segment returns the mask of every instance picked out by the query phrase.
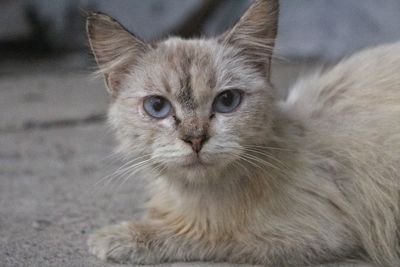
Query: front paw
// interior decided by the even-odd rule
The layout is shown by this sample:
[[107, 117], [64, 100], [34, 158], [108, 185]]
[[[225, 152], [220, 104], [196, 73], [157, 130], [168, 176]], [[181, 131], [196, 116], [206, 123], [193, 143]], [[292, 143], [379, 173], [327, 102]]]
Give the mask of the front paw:
[[88, 241], [89, 251], [102, 260], [108, 260], [119, 263], [123, 263], [150, 264], [156, 263], [155, 260], [155, 256], [151, 257], [150, 252], [149, 245], [144, 234], [139, 232], [133, 223], [124, 222], [120, 224], [110, 226], [103, 228], [91, 235]]

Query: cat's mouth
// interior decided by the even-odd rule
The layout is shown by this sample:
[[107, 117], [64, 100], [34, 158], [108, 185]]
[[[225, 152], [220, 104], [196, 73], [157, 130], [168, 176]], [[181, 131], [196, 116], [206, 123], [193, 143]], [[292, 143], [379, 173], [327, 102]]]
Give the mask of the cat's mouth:
[[183, 160], [181, 166], [185, 168], [204, 168], [213, 165], [212, 162], [207, 161], [201, 156], [196, 154], [192, 154], [194, 155], [189, 156]]

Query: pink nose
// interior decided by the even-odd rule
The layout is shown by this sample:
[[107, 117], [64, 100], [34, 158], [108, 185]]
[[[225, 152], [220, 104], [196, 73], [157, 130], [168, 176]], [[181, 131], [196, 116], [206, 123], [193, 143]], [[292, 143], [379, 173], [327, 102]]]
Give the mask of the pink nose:
[[200, 136], [185, 136], [182, 140], [187, 143], [190, 144], [194, 152], [199, 153], [201, 150], [203, 146], [203, 145], [207, 139], [208, 138], [204, 135]]

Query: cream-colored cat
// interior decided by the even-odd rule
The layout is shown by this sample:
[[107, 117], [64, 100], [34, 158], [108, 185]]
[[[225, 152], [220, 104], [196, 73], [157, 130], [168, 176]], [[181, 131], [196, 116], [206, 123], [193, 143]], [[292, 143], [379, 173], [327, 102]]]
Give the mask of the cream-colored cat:
[[89, 241], [90, 251], [100, 258], [120, 262], [147, 264], [176, 261], [219, 261], [260, 264], [268, 266], [299, 266], [303, 264], [322, 263], [352, 258], [369, 261], [378, 266], [400, 266], [399, 245], [400, 115], [400, 45], [388, 45], [364, 51], [340, 63], [330, 70], [299, 81], [291, 90], [287, 99], [283, 102], [276, 99], [274, 90], [267, 79], [277, 27], [278, 0], [257, 0], [233, 28], [217, 38], [185, 40], [174, 38], [155, 43], [144, 43], [107, 15], [93, 14], [88, 19], [88, 31], [91, 47], [114, 100], [110, 109], [109, 118], [120, 143], [119, 150], [132, 158], [138, 167], [147, 170], [147, 178], [152, 181], [153, 198], [150, 202], [148, 215], [141, 221], [124, 223], [104, 228], [92, 235]]

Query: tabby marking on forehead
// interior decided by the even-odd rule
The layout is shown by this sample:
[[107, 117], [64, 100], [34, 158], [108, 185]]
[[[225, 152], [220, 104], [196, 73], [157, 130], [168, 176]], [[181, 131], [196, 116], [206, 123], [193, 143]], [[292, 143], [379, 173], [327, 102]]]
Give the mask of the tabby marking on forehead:
[[198, 104], [193, 95], [193, 90], [191, 84], [191, 78], [190, 74], [181, 78], [181, 87], [179, 92], [178, 93], [178, 100], [181, 105], [183, 109], [192, 110], [197, 108]]
[[217, 79], [213, 62], [209, 49], [206, 49], [199, 44], [194, 45], [175, 41], [176, 40], [171, 40], [165, 44], [164, 48], [166, 53], [166, 58], [168, 63], [169, 69], [173, 71], [173, 75], [176, 75], [179, 82], [179, 88], [176, 88], [177, 92], [177, 98], [183, 109], [188, 110], [192, 110], [198, 107], [200, 98], [203, 98], [203, 94], [201, 91], [215, 88], [217, 81]]

